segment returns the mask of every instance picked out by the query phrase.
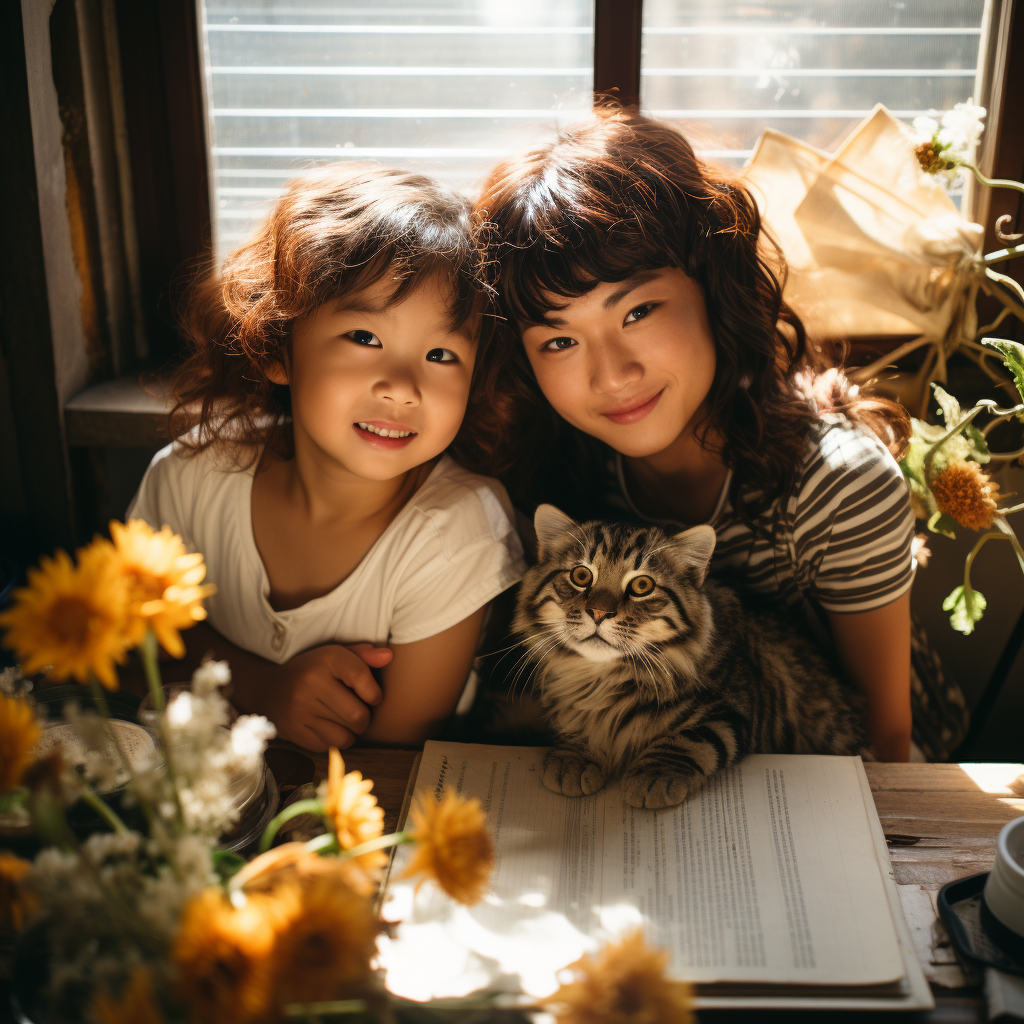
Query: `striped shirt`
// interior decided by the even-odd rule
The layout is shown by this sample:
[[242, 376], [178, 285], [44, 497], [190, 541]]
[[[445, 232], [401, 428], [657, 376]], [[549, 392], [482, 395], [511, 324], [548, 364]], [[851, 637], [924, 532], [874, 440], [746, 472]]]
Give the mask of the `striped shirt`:
[[[910, 590], [914, 574], [911, 546], [915, 525], [906, 484], [896, 461], [878, 438], [838, 415], [827, 414], [810, 427], [806, 454], [791, 488], [754, 517], [758, 530], [751, 529], [735, 512], [728, 496], [733, 475], [730, 470], [709, 523], [716, 529], [717, 541], [711, 571], [726, 570], [755, 592], [775, 595], [792, 610], [801, 610], [815, 629], [824, 622], [821, 612], [862, 612], [886, 605]], [[638, 517], [675, 530], [687, 524], [651, 520], [637, 509], [629, 495], [620, 454], [610, 453], [608, 502]]]

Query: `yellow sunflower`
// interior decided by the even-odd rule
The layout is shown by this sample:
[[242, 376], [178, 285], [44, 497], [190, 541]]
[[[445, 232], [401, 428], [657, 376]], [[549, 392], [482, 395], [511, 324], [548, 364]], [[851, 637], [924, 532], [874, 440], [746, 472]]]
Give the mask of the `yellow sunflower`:
[[[371, 792], [373, 785], [371, 780], [364, 780], [359, 770], [345, 773], [344, 762], [337, 748], [331, 748], [329, 754], [328, 776], [323, 800], [324, 812], [336, 834], [339, 847], [347, 850], [381, 837], [383, 830], [384, 812]], [[351, 861], [371, 876], [377, 874], [387, 863], [388, 855], [383, 851], [372, 851]]]
[[216, 591], [214, 586], [202, 583], [207, 570], [201, 553], [187, 553], [184, 542], [166, 526], [156, 533], [144, 520], [133, 520], [126, 524], [111, 520], [109, 527], [125, 578], [129, 587], [130, 617], [129, 629], [134, 647], [142, 641], [147, 628], [152, 628], [162, 646], [175, 657], [184, 656], [184, 647], [179, 631], [191, 626], [207, 617], [201, 601]]
[[0, 694], [0, 794], [11, 791], [20, 784], [26, 771], [34, 760], [33, 749], [41, 734], [41, 729], [34, 710], [25, 700]]
[[91, 1009], [91, 1017], [98, 1024], [164, 1024], [165, 1018], [158, 1007], [151, 978], [147, 970], [141, 967], [135, 967], [132, 972], [129, 980], [119, 997], [115, 998], [106, 992], [97, 993], [92, 1000]]
[[495, 857], [493, 844], [486, 828], [486, 816], [478, 798], [464, 799], [449, 790], [441, 802], [423, 798], [412, 811], [413, 826], [409, 836], [418, 845], [402, 877], [410, 877], [423, 873], [434, 880], [458, 902], [469, 905], [479, 902], [487, 891]]
[[26, 920], [36, 910], [37, 902], [33, 895], [24, 891], [21, 886], [22, 881], [32, 867], [31, 863], [4, 851], [0, 851], [0, 930], [20, 931]]
[[371, 972], [370, 962], [375, 952], [375, 942], [379, 924], [368, 901], [349, 888], [344, 881], [343, 865], [333, 858], [322, 858], [328, 870], [298, 876], [294, 883], [298, 897], [297, 911], [278, 932], [273, 954], [273, 975], [274, 1005], [279, 1008], [294, 1002], [315, 1002], [356, 996]]
[[210, 888], [193, 897], [185, 906], [172, 950], [172, 960], [177, 970], [177, 990], [191, 1014], [190, 1020], [207, 1024], [253, 1024], [273, 1019], [271, 980], [271, 956], [278, 927], [289, 920], [293, 912], [277, 895], [257, 894], [244, 897], [241, 907], [230, 903], [219, 889]]
[[40, 568], [28, 571], [29, 586], [15, 591], [15, 605], [0, 617], [0, 625], [6, 629], [5, 643], [15, 651], [26, 675], [44, 671], [50, 679], [62, 681], [72, 678], [84, 684], [94, 675], [107, 689], [116, 690], [118, 686], [115, 665], [123, 663], [130, 644], [126, 634], [127, 588], [118, 568], [112, 545], [98, 540], [80, 552], [77, 569], [65, 551], [58, 551], [54, 559], [42, 558]]
[[986, 529], [992, 525], [1001, 495], [997, 484], [989, 478], [977, 463], [968, 461], [957, 461], [952, 463], [929, 482], [938, 509], [951, 517], [964, 527], [975, 531]]
[[574, 976], [572, 981], [563, 985], [543, 1003], [545, 1008], [554, 1014], [557, 1024], [693, 1024], [693, 993], [691, 984], [667, 979], [664, 974], [669, 958], [668, 952], [655, 950], [646, 945], [641, 931], [637, 930], [616, 943], [606, 945], [594, 956], [586, 955], [568, 968]]

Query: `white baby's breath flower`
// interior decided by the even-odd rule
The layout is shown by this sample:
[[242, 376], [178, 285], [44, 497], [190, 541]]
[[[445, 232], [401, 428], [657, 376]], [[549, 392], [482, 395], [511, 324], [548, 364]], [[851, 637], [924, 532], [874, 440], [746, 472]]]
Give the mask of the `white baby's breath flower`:
[[265, 716], [255, 715], [247, 715], [239, 718], [232, 727], [230, 735], [231, 752], [238, 765], [240, 770], [250, 771], [255, 769], [263, 755], [267, 742], [276, 735], [276, 728]]
[[947, 187], [953, 187], [962, 175], [961, 167], [974, 161], [976, 148], [984, 129], [985, 108], [969, 103], [959, 103], [941, 115], [941, 122], [930, 116], [915, 117], [913, 124], [917, 139], [916, 154], [923, 169], [928, 173], [945, 179]]
[[193, 692], [200, 696], [204, 696], [212, 692], [216, 693], [222, 687], [231, 681], [231, 674], [228, 662], [205, 660], [193, 674], [192, 685]]
[[3, 669], [0, 673], [0, 694], [10, 697], [20, 696], [30, 687], [24, 679], [19, 668], [16, 666]]
[[984, 130], [984, 119], [987, 112], [985, 108], [971, 103], [959, 103], [943, 114], [939, 133], [940, 141], [948, 143], [953, 154], [960, 159], [971, 160]]
[[918, 137], [918, 141], [932, 141], [939, 131], [939, 123], [935, 118], [925, 115], [916, 117], [913, 121], [913, 127]]
[[141, 847], [142, 838], [139, 833], [132, 831], [120, 833], [95, 833], [86, 840], [82, 847], [82, 852], [93, 863], [98, 865], [110, 859], [119, 858], [134, 857]]

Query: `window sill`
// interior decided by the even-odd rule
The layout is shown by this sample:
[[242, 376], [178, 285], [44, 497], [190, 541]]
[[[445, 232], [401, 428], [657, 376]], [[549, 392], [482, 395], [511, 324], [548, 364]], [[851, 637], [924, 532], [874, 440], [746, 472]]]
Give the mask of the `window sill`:
[[157, 448], [167, 443], [166, 422], [171, 406], [165, 381], [150, 377], [144, 382], [135, 374], [104, 382], [85, 389], [65, 404], [64, 414], [67, 444], [71, 447]]

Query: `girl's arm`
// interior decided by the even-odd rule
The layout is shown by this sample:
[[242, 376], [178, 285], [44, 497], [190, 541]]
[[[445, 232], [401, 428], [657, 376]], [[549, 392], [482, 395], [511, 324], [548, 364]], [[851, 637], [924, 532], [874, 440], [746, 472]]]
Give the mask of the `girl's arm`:
[[330, 746], [344, 748], [352, 745], [371, 723], [371, 707], [381, 701], [381, 690], [370, 669], [379, 669], [392, 660], [390, 648], [376, 648], [367, 643], [353, 645], [327, 644], [301, 653], [282, 664], [273, 663], [234, 644], [203, 622], [184, 634], [187, 645], [186, 659], [164, 675], [167, 681], [185, 680], [206, 654], [229, 662], [232, 673], [230, 700], [241, 712], [263, 714], [275, 724], [278, 736], [314, 751], [324, 751]]
[[867, 699], [868, 736], [880, 761], [905, 761], [909, 759], [911, 736], [910, 673], [910, 591], [891, 603], [866, 612], [850, 613], [828, 613], [829, 623], [840, 660], [850, 678], [859, 685]]
[[372, 721], [362, 738], [369, 742], [418, 746], [442, 727], [456, 707], [475, 657], [486, 605], [457, 624], [438, 634], [417, 642], [393, 645], [394, 659], [380, 672], [385, 698], [372, 712]]

